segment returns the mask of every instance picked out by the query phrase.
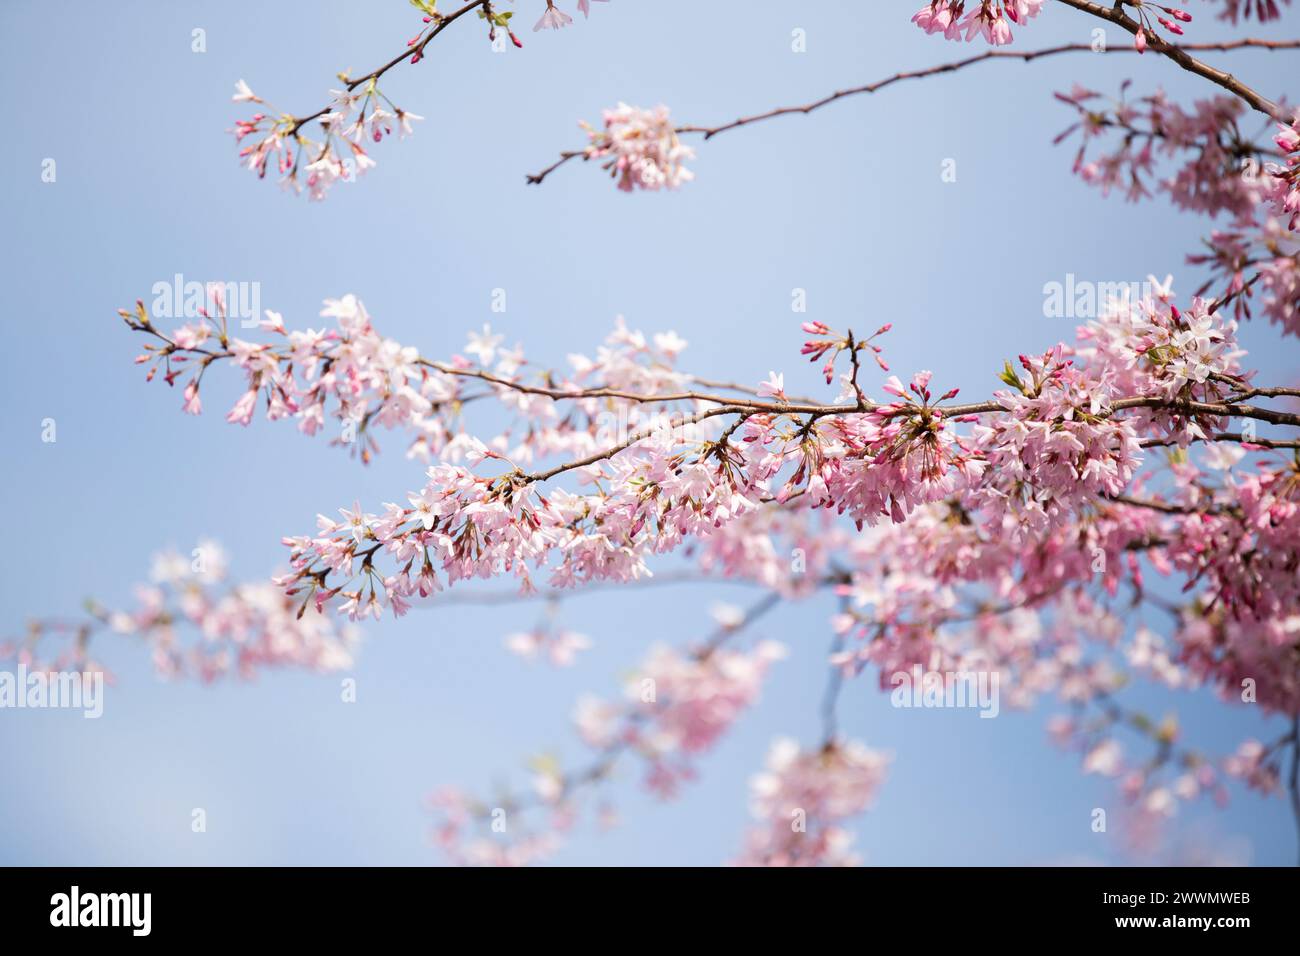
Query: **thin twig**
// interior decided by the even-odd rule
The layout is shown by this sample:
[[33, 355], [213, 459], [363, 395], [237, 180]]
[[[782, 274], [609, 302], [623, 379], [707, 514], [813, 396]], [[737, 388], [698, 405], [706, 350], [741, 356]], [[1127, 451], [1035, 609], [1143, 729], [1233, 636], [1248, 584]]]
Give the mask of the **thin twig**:
[[[345, 80], [348, 92], [369, 81], [378, 79], [395, 66], [414, 57], [418, 60], [423, 57], [424, 50], [430, 41], [452, 23], [471, 10], [488, 4], [491, 0], [469, 0], [471, 1], [446, 16], [440, 16], [437, 23], [418, 44], [408, 47], [383, 65], [358, 78]], [[309, 115], [296, 118], [289, 135], [293, 136], [306, 124], [332, 111], [332, 104], [327, 106]]]
[[[805, 115], [846, 97], [873, 93], [900, 82], [954, 72], [979, 63], [995, 60], [1016, 60], [1027, 62], [1054, 55], [1077, 52], [1130, 53], [1137, 52], [1130, 46], [1110, 47], [1098, 52], [1091, 44], [1075, 43], [1036, 50], [1024, 51], [992, 50], [963, 59], [923, 69], [899, 72], [880, 80], [855, 87], [839, 90], [810, 103], [775, 108], [761, 113], [741, 117], [717, 126], [684, 125], [676, 128], [677, 134], [701, 134], [706, 141], [723, 132], [785, 115], [800, 114]], [[1169, 51], [1230, 51], [1251, 48], [1270, 50], [1300, 49], [1300, 40], [1269, 40], [1253, 38], [1243, 38], [1232, 42], [1187, 44], [1176, 47], [1165, 43], [1160, 51], [1170, 56]], [[571, 159], [586, 155], [583, 150], [562, 152], [558, 160], [539, 172], [526, 175], [528, 184], [539, 184], [550, 174]], [[1205, 70], [1223, 77], [1228, 76], [1201, 64]], [[1186, 59], [1200, 63], [1188, 55]], [[1158, 49], [1153, 41], [1151, 49]]]

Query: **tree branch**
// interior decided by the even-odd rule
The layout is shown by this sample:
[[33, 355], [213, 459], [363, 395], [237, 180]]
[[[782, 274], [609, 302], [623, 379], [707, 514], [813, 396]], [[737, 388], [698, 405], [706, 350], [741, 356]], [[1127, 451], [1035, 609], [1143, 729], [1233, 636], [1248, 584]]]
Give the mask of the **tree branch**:
[[[473, 9], [487, 6], [491, 0], [469, 0], [471, 1], [446, 16], [439, 15], [438, 21], [419, 43], [408, 47], [381, 66], [358, 78], [345, 80], [346, 86], [349, 92], [370, 81], [378, 79], [391, 69], [406, 60], [422, 58], [424, 50], [428, 43], [448, 26]], [[309, 115], [296, 118], [289, 134], [293, 137], [306, 124], [330, 112], [333, 107], [327, 106]]]
[[[1238, 97], [1257, 111], [1279, 121], [1288, 121], [1278, 105], [1231, 75], [1208, 65], [1192, 56], [1187, 50], [1198, 48], [1191, 45], [1181, 46], [1171, 44], [1154, 35], [1147, 35], [1147, 45], [1151, 50], [1168, 58], [1186, 70], [1207, 79]], [[1059, 0], [1064, 4], [1114, 24], [1134, 35], [1143, 29], [1141, 24], [1126, 15], [1119, 2], [1110, 7], [1086, 0]]]
[[[955, 72], [970, 66], [993, 60], [1016, 60], [1027, 62], [1046, 57], [1072, 52], [1137, 53], [1131, 46], [1110, 47], [1098, 52], [1091, 44], [1075, 43], [1028, 51], [992, 50], [960, 60], [918, 70], [899, 72], [883, 79], [855, 87], [839, 90], [809, 103], [775, 108], [761, 113], [741, 117], [717, 126], [684, 125], [676, 128], [678, 134], [701, 134], [706, 141], [723, 132], [786, 115], [807, 114], [847, 97], [874, 93], [899, 82]], [[1194, 59], [1185, 51], [1232, 51], [1250, 48], [1272, 50], [1300, 49], [1300, 40], [1270, 40], [1254, 38], [1244, 38], [1232, 41], [1175, 46], [1156, 40], [1150, 41], [1151, 48], [1222, 85], [1226, 82], [1234, 85], [1226, 87], [1239, 94], [1254, 107], [1273, 116], [1279, 110], [1276, 106], [1233, 78]], [[559, 159], [539, 172], [525, 175], [528, 184], [537, 184], [570, 160], [587, 155], [582, 149], [561, 152]], [[1096, 4], [1086, 4], [1079, 7], [1089, 13]], [[1134, 33], [1138, 25], [1129, 21]]]

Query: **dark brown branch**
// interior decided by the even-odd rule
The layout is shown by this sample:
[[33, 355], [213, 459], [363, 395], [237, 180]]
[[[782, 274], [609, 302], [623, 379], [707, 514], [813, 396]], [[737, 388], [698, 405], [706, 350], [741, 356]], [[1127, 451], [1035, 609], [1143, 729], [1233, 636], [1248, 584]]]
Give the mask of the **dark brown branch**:
[[[666, 428], [672, 430], [724, 415], [750, 416], [760, 412], [776, 415], [810, 415], [806, 428], [820, 418], [878, 412], [884, 406], [865, 400], [850, 404], [828, 404], [762, 401], [757, 399], [692, 391], [653, 395], [611, 388], [567, 389], [516, 382], [486, 371], [419, 359], [417, 363], [449, 375], [474, 378], [500, 387], [559, 400], [573, 401], [594, 398], [614, 398], [644, 404], [666, 404], [690, 401], [715, 406], [690, 413], [666, 417], [606, 448], [577, 460], [565, 462], [546, 470], [529, 474], [519, 470], [499, 476], [505, 483], [518, 485], [544, 482], [569, 471], [605, 460]], [[1150, 396], [1138, 396], [1115, 400], [1098, 415], [1105, 418], [1133, 407], [1159, 409], [1185, 416], [1239, 417], [1300, 428], [1300, 414], [1233, 402], [1205, 402]], [[931, 415], [951, 419], [1006, 411], [1002, 403], [993, 400], [963, 405], [907, 406], [889, 411], [890, 416]], [[166, 344], [159, 350], [165, 357], [181, 351], [204, 355], [203, 365], [234, 356], [229, 349], [217, 352], [200, 349], [182, 349], [147, 323], [120, 309], [124, 319], [134, 330], [149, 332]]]
[[[742, 117], [717, 127], [682, 126], [677, 129], [678, 133], [702, 133], [706, 140], [720, 133], [756, 122], [780, 116], [798, 113], [806, 114], [849, 96], [874, 93], [893, 84], [906, 80], [923, 78], [959, 70], [985, 61], [999, 59], [1029, 62], [1043, 57], [1072, 52], [1096, 52], [1091, 45], [1078, 43], [1030, 51], [992, 50], [961, 60], [921, 70], [901, 72], [876, 82], [835, 92], [823, 98], [804, 105], [777, 108], [763, 113]], [[1209, 50], [1226, 51], [1247, 48], [1280, 49], [1300, 49], [1300, 40], [1275, 41], [1245, 38], [1235, 41], [1213, 44], [1189, 44], [1177, 49], [1184, 50]], [[1131, 47], [1106, 48], [1105, 53], [1137, 52]]]
[[[1203, 440], [1207, 442], [1229, 442], [1258, 445], [1269, 449], [1293, 449], [1300, 448], [1300, 440], [1277, 440], [1254, 437], [1249, 437], [1241, 433], [1219, 433]], [[1140, 443], [1141, 448], [1173, 446], [1180, 444], [1177, 440], [1166, 438], [1143, 439]]]
[[1200, 509], [1193, 506], [1173, 503], [1150, 499], [1141, 499], [1123, 495], [1102, 495], [1104, 499], [1113, 503], [1152, 510], [1172, 515], [1213, 514], [1218, 514], [1230, 512], [1231, 508], [1213, 507], [1205, 509]]
[[[1188, 51], [1197, 48], [1190, 45], [1180, 46], [1169, 43], [1156, 36], [1147, 35], [1147, 44], [1149, 49], [1173, 61], [1185, 70], [1205, 78], [1240, 98], [1255, 110], [1280, 121], [1286, 121], [1286, 117], [1278, 105], [1231, 75], [1208, 65], [1192, 56]], [[1109, 7], [1087, 0], [1059, 0], [1064, 4], [1114, 24], [1134, 36], [1143, 29], [1142, 24], [1124, 14], [1121, 2]]]
[[[380, 67], [358, 78], [344, 81], [349, 92], [370, 81], [378, 79], [395, 66], [414, 57], [418, 58], [423, 57], [424, 50], [430, 41], [452, 23], [471, 10], [486, 6], [491, 0], [472, 0], [448, 15], [440, 17], [438, 21], [418, 44], [410, 46]], [[296, 119], [288, 135], [293, 136], [306, 124], [330, 112], [333, 107], [327, 106], [311, 114]]]
[[[871, 83], [836, 91], [822, 98], [805, 104], [775, 108], [762, 113], [740, 117], [730, 122], [713, 127], [688, 125], [676, 128], [678, 134], [701, 134], [707, 140], [723, 132], [785, 115], [810, 113], [846, 97], [873, 93], [900, 82], [954, 72], [979, 63], [994, 60], [1017, 60], [1028, 62], [1045, 57], [1072, 52], [1096, 52], [1090, 44], [1076, 43], [1029, 51], [992, 50], [960, 60], [918, 70], [900, 72]], [[1248, 48], [1273, 50], [1300, 49], [1300, 40], [1286, 40], [1276, 41], [1252, 38], [1217, 43], [1186, 44], [1178, 47], [1164, 44], [1167, 49], [1181, 51], [1230, 51]], [[528, 184], [539, 184], [550, 174], [571, 159], [585, 155], [584, 150], [562, 152], [558, 160], [539, 172], [526, 175]], [[1106, 48], [1105, 53], [1132, 53], [1137, 51], [1129, 46]], [[1201, 64], [1204, 69], [1221, 76], [1228, 76]], [[1200, 62], [1186, 56], [1194, 63]]]
[[585, 155], [585, 152], [580, 150], [561, 152], [560, 158], [549, 166], [535, 174], [526, 174], [526, 180], [527, 184], [539, 184], [551, 173], [570, 160], [577, 157]]
[[[605, 397], [650, 404], [692, 401], [715, 403], [726, 408], [709, 410], [702, 418], [718, 414], [758, 411], [779, 414], [808, 414], [823, 416], [850, 414], [875, 411], [882, 406], [874, 402], [846, 405], [766, 401], [691, 391], [652, 395], [607, 388], [572, 390], [514, 382], [481, 370], [461, 368], [444, 363], [421, 360], [422, 364], [447, 374], [475, 378], [525, 393], [545, 396], [557, 400], [574, 400]], [[1240, 417], [1300, 427], [1300, 415], [1244, 404], [1209, 403], [1149, 396], [1119, 399], [1110, 405], [1111, 412], [1134, 408], [1162, 408], [1187, 414]], [[1005, 411], [1004, 407], [995, 400], [972, 404], [936, 407], [946, 418]]]

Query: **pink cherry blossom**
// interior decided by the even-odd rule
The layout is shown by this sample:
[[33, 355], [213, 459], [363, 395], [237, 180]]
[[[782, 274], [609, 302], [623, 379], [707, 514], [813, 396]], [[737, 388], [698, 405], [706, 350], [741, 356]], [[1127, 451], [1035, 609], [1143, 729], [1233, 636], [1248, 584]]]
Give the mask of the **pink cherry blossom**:
[[[553, 0], [547, 0], [546, 10], [533, 28], [534, 33], [544, 28], [559, 29], [572, 23], [572, 18], [555, 7]], [[588, 11], [583, 9], [584, 14]]]
[[[235, 334], [220, 285], [196, 320], [162, 326], [141, 302], [119, 314], [145, 344], [135, 363], [180, 392], [181, 411], [199, 417], [208, 375], [232, 377], [227, 423], [289, 422], [370, 462], [389, 433], [418, 464], [408, 480], [277, 529], [289, 566], [268, 583], [229, 584], [220, 552], [201, 544], [198, 563], [164, 552], [131, 609], [35, 623], [28, 639], [6, 642], [2, 653], [50, 667], [100, 654], [102, 630], [142, 637], [163, 673], [211, 678], [283, 665], [329, 670], [348, 666], [357, 622], [417, 615], [465, 599], [544, 600], [538, 621], [503, 636], [510, 653], [569, 667], [593, 641], [565, 625], [561, 607], [591, 589], [719, 579], [758, 592], [755, 603], [714, 605], [709, 637], [654, 645], [611, 692], [580, 696], [573, 711], [575, 766], [553, 754], [532, 757], [522, 791], [487, 800], [444, 786], [431, 798], [435, 843], [457, 864], [522, 865], [549, 860], [580, 821], [614, 816], [602, 790], [630, 763], [641, 788], [661, 800], [681, 796], [730, 732], [752, 713], [785, 646], [754, 632], [767, 609], [824, 596], [829, 606], [799, 618], [799, 633], [823, 633], [827, 643], [786, 642], [824, 662], [816, 743], [777, 742], [751, 789], [753, 819], [736, 861], [755, 866], [856, 864], [850, 829], [880, 789], [890, 758], [841, 734], [843, 694], [884, 692], [900, 707], [899, 678], [970, 676], [981, 714], [1052, 706], [1048, 736], [1082, 770], [1114, 785], [1128, 837], [1149, 845], [1195, 800], [1222, 805], [1242, 787], [1273, 795], [1297, 750], [1300, 530], [1299, 387], [1254, 372], [1241, 329], [1260, 312], [1284, 335], [1300, 335], [1300, 126], [1288, 109], [1172, 47], [1192, 18], [1182, 7], [1054, 4], [1055, 15], [1099, 18], [1132, 34], [1144, 68], [1184, 68], [1215, 85], [1189, 102], [1122, 84], [1114, 100], [1077, 83], [1057, 98], [1072, 115], [1073, 171], [1083, 182], [1136, 203], [1162, 198], [1187, 215], [1186, 270], [1104, 302], [1071, 333], [1044, 335], [981, 374], [950, 366], [890, 371], [881, 319], [802, 320], [788, 343], [818, 369], [811, 397], [760, 365], [718, 381], [690, 372], [688, 343], [674, 331], [633, 328], [619, 316], [601, 341], [513, 343], [487, 325], [443, 358], [389, 338], [356, 295], [327, 299], [314, 326], [271, 312]], [[246, 167], [317, 198], [375, 167], [369, 150], [420, 120], [379, 89], [390, 67], [421, 62], [427, 44], [459, 18], [420, 4], [423, 24], [389, 65], [341, 81], [322, 110], [298, 117], [273, 108], [240, 80], [232, 99], [254, 112], [233, 129]], [[623, 191], [673, 189], [692, 179], [684, 136], [717, 134], [1014, 53], [998, 50], [712, 127], [674, 125], [667, 107], [616, 106], [561, 160], [597, 161]], [[1134, 682], [1250, 705], [1264, 729], [1226, 754], [1207, 753], [1175, 711], [1137, 711], [1125, 689]], [[1047, 7], [1041, 0], [932, 0], [911, 17], [925, 33], [1006, 47]], [[1222, 17], [1274, 19], [1276, 3], [1214, 0]], [[511, 33], [508, 14], [480, 3], [478, 21], [489, 41]], [[533, 31], [572, 24], [550, 0]], [[1158, 261], [1168, 249], [1129, 249], [1130, 260]], [[492, 811], [509, 809], [508, 835], [491, 829]], [[974, 380], [977, 393], [959, 398], [955, 380]]]
[[605, 159], [602, 165], [616, 181], [619, 189], [629, 192], [638, 189], [653, 191], [664, 188], [675, 189], [694, 178], [693, 173], [682, 165], [695, 156], [694, 151], [681, 143], [669, 117], [669, 110], [663, 106], [648, 110], [620, 103], [616, 108], [604, 111], [604, 129], [596, 129], [584, 123], [590, 142], [584, 153], [587, 159]]
[[842, 826], [844, 821], [868, 809], [883, 782], [889, 758], [854, 741], [832, 741], [815, 750], [803, 750], [794, 740], [784, 739], [775, 741], [769, 753], [766, 770], [751, 780], [752, 812], [759, 823], [747, 833], [744, 850], [737, 863], [748, 866], [854, 866], [861, 861], [851, 850], [852, 834]]
[[71, 636], [75, 641], [43, 663], [28, 650], [21, 655], [31, 668], [102, 670], [99, 654], [108, 651], [113, 634], [137, 639], [148, 647], [157, 674], [167, 679], [193, 677], [208, 683], [227, 676], [250, 678], [266, 670], [292, 666], [325, 673], [351, 668], [359, 636], [351, 626], [337, 626], [333, 619], [286, 597], [282, 588], [268, 579], [236, 584], [228, 580], [226, 555], [216, 543], [202, 540], [191, 552], [164, 551], [154, 556], [149, 581], [136, 587], [136, 604], [115, 610], [89, 601], [87, 617], [81, 622], [45, 621], [33, 623], [31, 636], [38, 639]]

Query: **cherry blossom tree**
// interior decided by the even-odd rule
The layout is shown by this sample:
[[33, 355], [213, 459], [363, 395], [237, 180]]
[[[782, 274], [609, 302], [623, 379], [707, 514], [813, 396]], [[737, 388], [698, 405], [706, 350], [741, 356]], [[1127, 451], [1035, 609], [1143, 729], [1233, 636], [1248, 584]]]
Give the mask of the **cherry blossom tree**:
[[[798, 353], [819, 366], [827, 388], [818, 396], [788, 395], [782, 372], [740, 382], [712, 382], [689, 372], [687, 343], [671, 329], [648, 334], [619, 322], [602, 343], [574, 343], [566, 367], [542, 368], [488, 327], [470, 333], [461, 354], [437, 357], [386, 337], [356, 295], [326, 300], [316, 328], [268, 311], [256, 336], [233, 333], [219, 286], [198, 321], [163, 329], [141, 300], [119, 314], [144, 347], [135, 361], [180, 391], [184, 412], [201, 415], [207, 374], [239, 375], [245, 389], [225, 420], [247, 427], [259, 415], [312, 436], [344, 426], [334, 443], [369, 462], [388, 433], [422, 471], [386, 501], [345, 503], [311, 527], [283, 527], [286, 568], [271, 580], [227, 585], [215, 546], [199, 545], [203, 568], [175, 555], [159, 559], [134, 611], [91, 607], [84, 619], [39, 621], [7, 650], [34, 667], [103, 667], [94, 634], [105, 629], [145, 639], [162, 674], [210, 679], [285, 664], [324, 670], [347, 668], [360, 622], [486, 593], [493, 600], [545, 598], [550, 609], [533, 631], [507, 636], [509, 649], [565, 666], [588, 645], [553, 612], [593, 588], [676, 579], [750, 581], [763, 595], [747, 610], [718, 612], [712, 632], [685, 646], [656, 646], [618, 689], [578, 700], [573, 719], [591, 760], [582, 766], [535, 765], [532, 789], [494, 801], [446, 787], [430, 797], [439, 845], [455, 863], [516, 865], [547, 859], [580, 816], [611, 817], [605, 784], [616, 765], [637, 766], [646, 789], [669, 800], [687, 788], [716, 742], [747, 714], [785, 648], [746, 637], [752, 624], [776, 605], [830, 592], [838, 611], [819, 626], [829, 639], [826, 688], [809, 698], [825, 725], [818, 740], [778, 740], [752, 782], [752, 826], [734, 858], [745, 865], [842, 865], [857, 862], [848, 825], [885, 785], [891, 758], [846, 734], [835, 714], [843, 693], [900, 692], [899, 675], [997, 674], [1007, 707], [1057, 704], [1048, 732], [1089, 773], [1114, 778], [1138, 835], [1193, 800], [1227, 801], [1234, 786], [1288, 798], [1300, 819], [1300, 382], [1259, 382], [1237, 337], [1241, 323], [1267, 320], [1287, 348], [1300, 331], [1300, 117], [1201, 56], [1249, 48], [1298, 49], [1300, 41], [1245, 37], [1225, 43], [1194, 43], [1194, 16], [1270, 25], [1284, 12], [1274, 0], [1207, 0], [1193, 5], [1075, 0], [931, 0], [910, 19], [933, 38], [987, 44], [982, 52], [713, 126], [677, 125], [667, 107], [615, 106], [527, 184], [540, 185], [564, 165], [595, 163], [625, 192], [689, 188], [698, 151], [713, 137], [977, 64], [1089, 52], [1158, 57], [1206, 82], [1204, 99], [1178, 104], [1161, 92], [1061, 90], [1062, 140], [1077, 144], [1071, 173], [1134, 201], [1167, 201], [1209, 219], [1202, 248], [1184, 252], [1209, 278], [1188, 295], [1153, 276], [1150, 295], [1117, 297], [1065, 342], [1034, 342], [989, 375], [989, 393], [962, 399], [928, 370], [890, 370], [889, 328], [836, 328], [811, 320], [774, 348], [773, 368]], [[301, 115], [276, 111], [241, 79], [233, 100], [255, 111], [233, 127], [243, 165], [313, 199], [375, 165], [370, 149], [421, 119], [380, 90], [395, 69], [423, 61], [433, 40], [455, 26], [522, 48], [503, 4], [474, 0], [450, 11], [416, 0], [421, 25], [391, 60], [358, 78], [342, 72], [326, 106]], [[1255, 707], [1272, 736], [1213, 754], [1184, 739], [1176, 718], [1152, 719], [1125, 702], [1125, 686], [1141, 680]], [[1132, 45], [1011, 49], [1045, 16], [1089, 18], [1126, 32]], [[536, 0], [534, 33], [576, 25], [560, 3]], [[511, 580], [484, 593], [472, 581]]]

